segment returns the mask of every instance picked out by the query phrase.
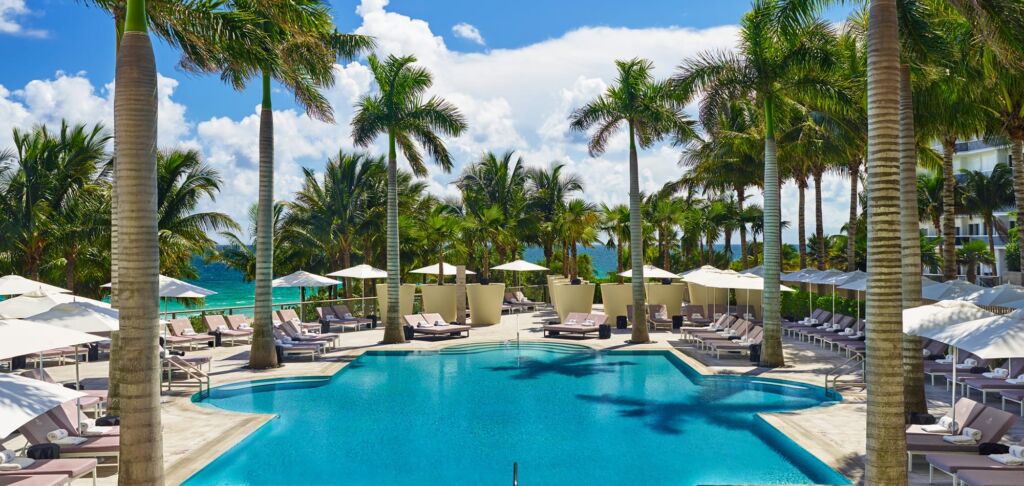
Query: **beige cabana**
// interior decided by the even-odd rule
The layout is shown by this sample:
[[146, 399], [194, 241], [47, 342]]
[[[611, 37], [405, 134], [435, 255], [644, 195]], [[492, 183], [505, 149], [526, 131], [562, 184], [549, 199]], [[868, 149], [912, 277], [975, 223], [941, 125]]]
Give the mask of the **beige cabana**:
[[[760, 315], [761, 309], [760, 301], [763, 294], [764, 278], [751, 274], [742, 274], [729, 270], [721, 270], [706, 266], [696, 271], [689, 273], [683, 277], [691, 289], [690, 295], [692, 303], [700, 303], [701, 295], [706, 292], [715, 293], [715, 300], [708, 299], [704, 305], [711, 304], [726, 305], [728, 301], [728, 291], [731, 289], [735, 291], [738, 305], [751, 305], [756, 316]], [[792, 291], [793, 289], [780, 284], [780, 291]]]
[[552, 290], [555, 284], [563, 283], [567, 284], [571, 281], [567, 278], [557, 274], [555, 275], [550, 275], [546, 276], [547, 280], [547, 285], [550, 303], [554, 306], [556, 305], [556, 298], [554, 293]]
[[665, 305], [668, 311], [668, 316], [682, 315], [682, 307], [686, 294], [686, 287], [684, 284], [674, 283], [668, 285], [656, 283], [645, 283], [647, 305]]
[[627, 316], [627, 305], [632, 304], [632, 288], [631, 284], [604, 283], [600, 285], [601, 291], [601, 296], [604, 313], [607, 315], [610, 322], [615, 322], [618, 316]]
[[[416, 284], [401, 284], [399, 294], [399, 316], [410, 315], [413, 313], [413, 304], [416, 288]], [[381, 319], [385, 319], [388, 311], [388, 289], [386, 283], [381, 283], [376, 285], [378, 306]]]
[[457, 285], [423, 285], [419, 287], [422, 294], [422, 313], [435, 313], [439, 314], [444, 318], [445, 322], [455, 322], [457, 317], [456, 304], [456, 297]]
[[570, 312], [577, 312], [589, 314], [592, 310], [596, 287], [593, 283], [583, 282], [578, 285], [574, 285], [567, 283], [555, 283], [551, 288], [551, 292], [553, 299], [555, 309], [560, 321], [563, 321]]
[[475, 327], [479, 326], [492, 325], [500, 323], [502, 306], [504, 296], [505, 286], [503, 283], [491, 283], [487, 285], [477, 284], [470, 284], [466, 286], [467, 298], [469, 304], [471, 325]]

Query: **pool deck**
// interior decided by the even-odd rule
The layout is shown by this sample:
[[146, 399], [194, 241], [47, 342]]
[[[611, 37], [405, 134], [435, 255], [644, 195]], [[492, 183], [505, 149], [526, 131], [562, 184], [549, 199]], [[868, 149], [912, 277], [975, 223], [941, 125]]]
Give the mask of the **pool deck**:
[[[192, 351], [189, 355], [213, 357], [212, 386], [262, 379], [290, 377], [331, 376], [367, 350], [432, 350], [455, 344], [515, 340], [518, 328], [521, 340], [579, 343], [598, 349], [671, 350], [701, 374], [733, 374], [783, 379], [822, 387], [827, 372], [846, 359], [841, 354], [827, 351], [812, 345], [786, 339], [784, 347], [787, 367], [775, 369], [755, 368], [745, 357], [717, 359], [681, 342], [678, 334], [663, 330], [652, 333], [652, 344], [628, 345], [629, 331], [614, 330], [611, 339], [543, 338], [541, 324], [555, 315], [550, 310], [503, 317], [501, 324], [473, 329], [469, 338], [436, 340], [417, 339], [405, 345], [379, 345], [383, 333], [381, 329], [343, 333], [340, 347], [316, 362], [290, 358], [282, 368], [255, 372], [247, 369], [248, 345]], [[196, 405], [189, 400], [196, 388], [184, 386], [162, 395], [163, 440], [166, 484], [179, 484], [269, 420], [273, 416], [237, 413]], [[827, 406], [782, 413], [761, 414], [765, 420], [828, 465], [843, 473], [855, 484], [860, 484], [864, 470], [866, 413], [866, 396], [862, 387], [841, 388], [842, 402]], [[103, 388], [106, 382], [107, 361], [82, 364], [80, 373], [88, 388]], [[949, 407], [949, 393], [941, 385], [927, 388], [932, 414], [943, 414]], [[58, 380], [74, 380], [74, 366], [47, 367]], [[927, 484], [927, 466], [921, 460], [910, 477], [911, 484]], [[112, 468], [101, 468], [99, 485], [117, 484]], [[1009, 434], [1016, 440], [1024, 435], [1024, 424], [1018, 423]], [[937, 477], [937, 484], [952, 484], [951, 480]], [[74, 482], [83, 486], [92, 482], [85, 479]], [[844, 381], [861, 381], [859, 377], [847, 377]], [[18, 446], [17, 439], [8, 446]]]

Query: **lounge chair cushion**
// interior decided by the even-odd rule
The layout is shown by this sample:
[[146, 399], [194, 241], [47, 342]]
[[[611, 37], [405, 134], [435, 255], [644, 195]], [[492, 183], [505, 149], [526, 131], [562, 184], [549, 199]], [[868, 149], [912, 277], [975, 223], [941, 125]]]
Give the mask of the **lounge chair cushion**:
[[18, 471], [0, 471], [0, 476], [6, 475], [29, 474], [61, 474], [74, 477], [81, 476], [91, 471], [98, 465], [96, 459], [80, 458], [66, 458], [64, 459], [36, 460], [30, 465]]
[[1024, 471], [1015, 470], [1011, 471], [1007, 470], [963, 470], [958, 473], [958, 479], [968, 486], [1019, 486], [1024, 484]]

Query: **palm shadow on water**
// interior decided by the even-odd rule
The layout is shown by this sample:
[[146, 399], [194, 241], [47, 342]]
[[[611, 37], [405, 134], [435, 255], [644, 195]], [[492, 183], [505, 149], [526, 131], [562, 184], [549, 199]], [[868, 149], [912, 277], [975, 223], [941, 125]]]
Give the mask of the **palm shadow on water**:
[[573, 353], [550, 360], [544, 360], [533, 357], [522, 357], [521, 361], [515, 365], [493, 366], [484, 368], [492, 371], [501, 372], [517, 372], [510, 377], [519, 380], [537, 379], [550, 374], [579, 378], [606, 373], [617, 373], [621, 367], [637, 365], [632, 361], [621, 360], [600, 362], [595, 362], [592, 353]]
[[726, 429], [739, 430], [750, 430], [755, 414], [760, 413], [785, 412], [806, 407], [783, 403], [762, 403], [726, 402], [735, 392], [746, 391], [742, 388], [728, 387], [702, 387], [698, 394], [679, 401], [663, 401], [611, 394], [593, 395], [576, 395], [580, 400], [600, 405], [618, 407], [620, 417], [637, 419], [653, 431], [661, 434], [680, 435], [685, 432], [687, 421], [700, 417], [706, 422]]

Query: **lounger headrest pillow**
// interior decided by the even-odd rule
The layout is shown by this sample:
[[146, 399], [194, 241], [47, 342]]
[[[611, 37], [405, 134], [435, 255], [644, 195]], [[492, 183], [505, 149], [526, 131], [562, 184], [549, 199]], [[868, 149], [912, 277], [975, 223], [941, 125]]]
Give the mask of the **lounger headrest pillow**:
[[445, 324], [443, 321], [437, 320], [434, 322], [434, 326], [444, 326]]
[[352, 313], [345, 313], [343, 317], [346, 319], [351, 319], [354, 317]]
[[5, 449], [0, 451], [0, 464], [6, 464], [12, 462], [16, 456], [15, 452], [10, 450]]
[[193, 330], [195, 329], [188, 328], [183, 330], [182, 333], [183, 336], [195, 336], [196, 334], [197, 333]]
[[1018, 445], [1010, 445], [1009, 448], [1009, 454], [1019, 458], [1024, 458], [1024, 446]]
[[923, 349], [922, 352], [922, 356], [925, 357], [929, 357], [931, 354], [930, 350], [926, 349]]
[[977, 360], [976, 360], [972, 358], [968, 358], [964, 360], [963, 364], [972, 366], [972, 367], [977, 365], [978, 364]]

